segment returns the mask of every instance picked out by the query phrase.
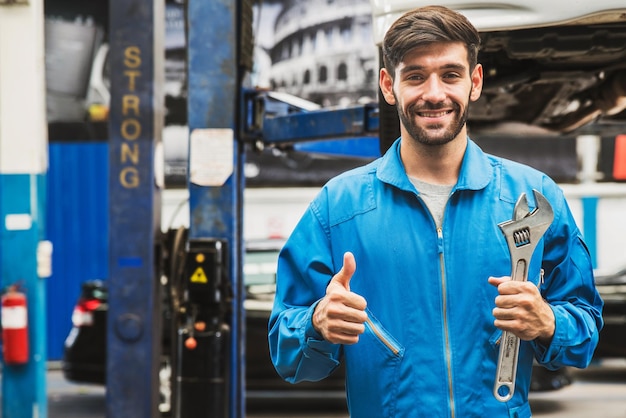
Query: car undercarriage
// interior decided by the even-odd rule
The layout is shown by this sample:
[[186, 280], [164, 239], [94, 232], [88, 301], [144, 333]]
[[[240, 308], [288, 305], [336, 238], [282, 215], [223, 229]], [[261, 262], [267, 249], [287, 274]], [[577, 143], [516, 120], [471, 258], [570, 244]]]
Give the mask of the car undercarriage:
[[484, 69], [484, 84], [481, 99], [470, 107], [470, 127], [475, 131], [486, 131], [511, 128], [522, 129], [526, 124], [525, 132], [554, 133], [570, 133], [584, 126], [592, 131], [599, 129], [606, 130], [616, 126], [622, 133], [626, 118], [626, 21], [621, 23], [562, 26], [481, 33], [482, 43], [479, 59]]

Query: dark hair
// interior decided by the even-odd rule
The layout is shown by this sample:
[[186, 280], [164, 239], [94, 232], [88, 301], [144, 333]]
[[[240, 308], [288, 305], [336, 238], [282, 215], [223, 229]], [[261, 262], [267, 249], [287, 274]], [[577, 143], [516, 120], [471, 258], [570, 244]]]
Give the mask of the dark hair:
[[448, 8], [441, 6], [426, 6], [409, 11], [396, 20], [391, 26], [385, 35], [382, 48], [383, 63], [393, 79], [395, 75], [395, 69], [402, 61], [407, 53], [415, 48], [426, 44], [438, 42], [463, 42], [466, 46], [468, 54], [468, 61], [471, 73], [476, 65], [478, 53], [480, 46], [480, 38], [478, 32], [465, 16]]

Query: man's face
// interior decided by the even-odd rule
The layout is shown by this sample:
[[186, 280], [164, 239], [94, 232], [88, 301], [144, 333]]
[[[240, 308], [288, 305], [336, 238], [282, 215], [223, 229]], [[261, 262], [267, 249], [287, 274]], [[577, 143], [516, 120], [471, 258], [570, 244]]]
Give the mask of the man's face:
[[441, 145], [449, 142], [461, 135], [466, 137], [465, 125], [467, 118], [469, 102], [477, 100], [482, 89], [482, 68], [479, 64], [470, 75], [467, 52], [463, 43], [437, 43], [417, 48], [406, 55], [402, 63], [396, 67], [395, 81], [381, 71], [381, 89], [388, 103], [396, 105], [403, 128], [410, 137], [417, 142], [426, 145]]

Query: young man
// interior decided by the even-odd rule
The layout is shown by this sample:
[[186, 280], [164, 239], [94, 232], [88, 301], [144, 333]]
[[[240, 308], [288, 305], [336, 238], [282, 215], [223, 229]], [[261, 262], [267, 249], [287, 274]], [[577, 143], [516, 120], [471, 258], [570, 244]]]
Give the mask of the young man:
[[[391, 25], [383, 44], [384, 67], [380, 73], [380, 87], [387, 102], [396, 106], [401, 122], [401, 136], [383, 157], [364, 167], [343, 174], [330, 181], [311, 204], [282, 250], [278, 263], [277, 292], [269, 327], [270, 352], [276, 369], [286, 381], [319, 380], [329, 375], [342, 360], [346, 362], [348, 407], [352, 418], [373, 417], [531, 417], [528, 395], [533, 358], [550, 369], [565, 366], [585, 367], [591, 359], [602, 323], [602, 302], [595, 288], [590, 257], [560, 189], [548, 176], [528, 167], [483, 153], [467, 136], [466, 123], [469, 103], [480, 98], [484, 72], [477, 60], [480, 38], [475, 28], [463, 16], [445, 8], [434, 6], [413, 10]], [[498, 224], [511, 219], [517, 198], [525, 192], [534, 208], [533, 188], [545, 196], [554, 210], [554, 221], [539, 243], [528, 268], [528, 282], [511, 281], [511, 255]], [[515, 390], [511, 401], [501, 403], [493, 394], [501, 332], [510, 331], [522, 340]]]

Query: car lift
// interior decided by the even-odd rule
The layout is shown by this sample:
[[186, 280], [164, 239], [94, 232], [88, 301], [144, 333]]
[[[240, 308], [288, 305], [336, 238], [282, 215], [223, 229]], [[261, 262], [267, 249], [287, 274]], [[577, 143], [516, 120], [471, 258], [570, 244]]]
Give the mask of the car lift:
[[159, 245], [161, 194], [163, 183], [162, 167], [154, 162], [162, 160], [161, 127], [164, 106], [161, 91], [164, 64], [162, 56], [163, 44], [161, 33], [164, 33], [164, 5], [162, 1], [142, 0], [131, 1], [111, 0], [109, 4], [110, 43], [111, 95], [109, 122], [109, 164], [110, 221], [109, 244], [110, 252], [109, 305], [107, 325], [107, 417], [158, 417], [158, 379], [161, 339], [159, 284]]
[[[175, 417], [245, 417], [245, 370], [242, 265], [242, 213], [244, 144], [256, 141], [286, 145], [297, 141], [374, 135], [378, 127], [375, 107], [362, 106], [343, 110], [290, 113], [291, 109], [266, 117], [267, 108], [277, 109], [264, 92], [244, 91], [243, 81], [252, 64], [252, 0], [187, 0], [189, 166], [190, 228], [163, 251], [158, 233], [161, 174], [154, 161], [160, 158], [159, 122], [162, 108], [157, 89], [163, 76], [154, 69], [163, 67], [154, 52], [161, 49], [157, 30], [162, 20], [163, 4], [149, 0], [110, 0], [111, 78], [110, 219], [111, 239], [107, 384], [107, 417], [157, 417], [159, 354], [160, 302], [157, 289], [161, 274], [166, 271], [175, 298], [171, 333], [172, 383], [172, 412]], [[169, 260], [163, 270], [161, 256], [164, 252]]]

